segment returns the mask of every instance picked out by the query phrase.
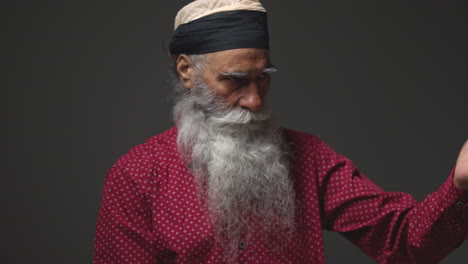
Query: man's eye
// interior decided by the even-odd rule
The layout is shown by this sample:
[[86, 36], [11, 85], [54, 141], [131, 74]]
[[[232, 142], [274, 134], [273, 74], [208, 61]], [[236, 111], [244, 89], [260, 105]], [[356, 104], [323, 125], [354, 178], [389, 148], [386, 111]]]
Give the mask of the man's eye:
[[228, 80], [232, 82], [241, 82], [243, 79], [239, 77], [234, 76], [230, 76], [229, 78], [228, 76]]
[[270, 76], [270, 74], [268, 73], [263, 73], [261, 74], [257, 77], [259, 80], [263, 80], [269, 78]]

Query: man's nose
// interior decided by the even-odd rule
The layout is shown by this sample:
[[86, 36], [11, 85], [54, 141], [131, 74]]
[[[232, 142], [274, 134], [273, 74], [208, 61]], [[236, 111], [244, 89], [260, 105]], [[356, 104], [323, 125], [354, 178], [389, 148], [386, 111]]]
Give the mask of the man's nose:
[[260, 88], [256, 83], [251, 83], [250, 85], [244, 88], [245, 89], [244, 93], [240, 99], [239, 104], [242, 107], [250, 110], [251, 111], [257, 111], [261, 109], [262, 108], [263, 100]]

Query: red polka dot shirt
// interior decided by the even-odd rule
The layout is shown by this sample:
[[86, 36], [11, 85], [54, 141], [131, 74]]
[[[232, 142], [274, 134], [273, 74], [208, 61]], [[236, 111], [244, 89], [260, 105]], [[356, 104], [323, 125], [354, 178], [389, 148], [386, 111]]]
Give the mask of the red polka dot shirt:
[[[292, 242], [285, 243], [280, 249], [273, 250], [260, 239], [254, 239], [248, 243], [239, 240], [239, 255], [236, 263], [295, 263], [324, 263], [324, 255], [322, 229], [339, 232], [378, 263], [437, 263], [468, 237], [468, 194], [460, 192], [453, 184], [453, 172], [442, 186], [423, 201], [418, 203], [410, 195], [399, 192], [385, 192], [358, 171], [351, 161], [337, 153], [315, 136], [284, 129], [285, 140], [290, 143], [294, 159], [291, 166], [296, 195], [300, 203], [297, 218], [298, 231]], [[177, 127], [173, 127], [165, 132], [155, 136], [133, 149], [114, 164], [106, 177], [96, 230], [94, 257], [94, 264], [118, 263], [123, 264], [171, 263], [183, 264], [212, 263], [222, 263], [219, 249], [214, 245], [213, 230], [206, 212], [199, 204], [193, 178], [180, 158], [176, 146]]]

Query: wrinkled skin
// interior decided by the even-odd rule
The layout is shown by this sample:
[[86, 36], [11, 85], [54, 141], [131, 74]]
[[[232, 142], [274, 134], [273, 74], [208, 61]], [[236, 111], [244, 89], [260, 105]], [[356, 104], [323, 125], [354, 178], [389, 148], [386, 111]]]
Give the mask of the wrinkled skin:
[[[257, 111], [261, 109], [270, 86], [270, 78], [269, 73], [264, 71], [272, 67], [268, 50], [260, 49], [246, 48], [244, 49], [236, 49], [217, 52], [207, 54], [207, 59], [201, 77], [204, 83], [217, 95], [224, 98], [226, 104], [231, 107], [240, 107], [248, 109], [251, 111]], [[179, 77], [182, 83], [186, 88], [190, 89], [195, 86], [196, 78], [196, 72], [189, 57], [184, 55], [179, 55], [176, 61], [176, 66]]]

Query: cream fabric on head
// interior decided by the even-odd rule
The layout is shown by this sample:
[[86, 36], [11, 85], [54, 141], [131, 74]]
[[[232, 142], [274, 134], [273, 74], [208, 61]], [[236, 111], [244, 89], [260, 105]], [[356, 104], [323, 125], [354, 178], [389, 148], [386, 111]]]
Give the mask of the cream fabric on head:
[[196, 0], [182, 8], [177, 14], [175, 20], [175, 29], [177, 29], [179, 25], [184, 24], [205, 16], [221, 12], [233, 11], [240, 10], [246, 10], [266, 12], [266, 10], [258, 0]]

